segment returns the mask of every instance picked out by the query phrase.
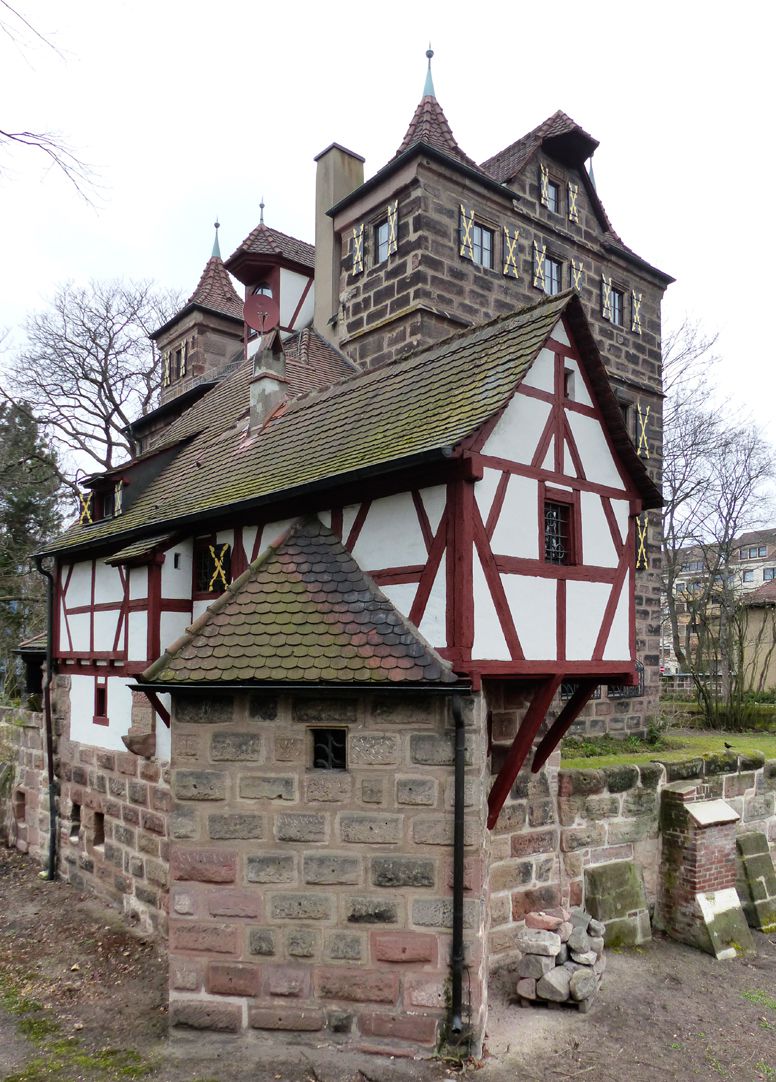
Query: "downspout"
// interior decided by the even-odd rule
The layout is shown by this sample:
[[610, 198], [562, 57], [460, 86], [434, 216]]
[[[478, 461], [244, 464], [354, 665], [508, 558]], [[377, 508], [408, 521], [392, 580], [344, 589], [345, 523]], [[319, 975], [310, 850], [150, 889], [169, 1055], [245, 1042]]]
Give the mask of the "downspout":
[[450, 1029], [453, 1034], [461, 1034], [463, 1030], [462, 1014], [464, 947], [463, 927], [464, 909], [464, 789], [465, 767], [465, 731], [461, 695], [455, 694], [452, 699], [452, 708], [455, 730], [454, 759], [454, 826], [453, 849], [453, 914], [451, 972], [452, 987]]
[[35, 554], [34, 559], [38, 572], [47, 578], [47, 627], [46, 650], [46, 668], [43, 692], [43, 706], [46, 742], [49, 804], [49, 844], [47, 878], [53, 881], [57, 876], [57, 836], [56, 787], [54, 769], [54, 747], [51, 708], [51, 688], [53, 677], [53, 624], [54, 580], [51, 572], [43, 567], [43, 557]]

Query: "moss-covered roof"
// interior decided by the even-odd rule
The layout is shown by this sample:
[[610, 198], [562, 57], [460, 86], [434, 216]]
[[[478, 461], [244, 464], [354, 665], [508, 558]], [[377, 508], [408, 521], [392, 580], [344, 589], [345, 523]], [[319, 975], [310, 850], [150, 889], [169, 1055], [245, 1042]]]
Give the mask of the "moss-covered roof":
[[[397, 468], [424, 455], [443, 457], [506, 405], [562, 313], [568, 313], [584, 342], [587, 359], [614, 441], [649, 506], [658, 506], [660, 498], [630, 442], [578, 298], [569, 292], [457, 334], [408, 358], [353, 377], [329, 389], [294, 400], [260, 431], [246, 431], [247, 386], [242, 371], [207, 395], [193, 409], [203, 413], [203, 430], [179, 450], [173, 462], [140, 493], [121, 517], [69, 529], [48, 549], [53, 552], [110, 539], [123, 540], [129, 530], [145, 530], [150, 534], [200, 519], [204, 515], [256, 502], [286, 498], [304, 487], [342, 480], [358, 471]], [[210, 409], [216, 395], [224, 409]]]
[[222, 683], [279, 683], [355, 685], [395, 685], [456, 684], [452, 670], [388, 601], [329, 529], [313, 517], [298, 522], [281, 540], [269, 547], [143, 675], [140, 682], [187, 685]]

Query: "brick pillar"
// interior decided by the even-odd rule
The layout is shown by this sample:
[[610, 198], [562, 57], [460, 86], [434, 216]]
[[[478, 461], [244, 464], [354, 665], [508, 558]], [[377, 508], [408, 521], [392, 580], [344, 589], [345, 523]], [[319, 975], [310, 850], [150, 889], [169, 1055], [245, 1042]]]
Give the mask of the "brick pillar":
[[737, 812], [723, 800], [703, 800], [700, 783], [678, 782], [666, 786], [662, 791], [660, 821], [662, 837], [662, 855], [657, 922], [671, 937], [713, 954], [718, 958], [734, 957], [739, 951], [754, 951], [753, 943], [736, 891], [736, 824], [739, 818]]

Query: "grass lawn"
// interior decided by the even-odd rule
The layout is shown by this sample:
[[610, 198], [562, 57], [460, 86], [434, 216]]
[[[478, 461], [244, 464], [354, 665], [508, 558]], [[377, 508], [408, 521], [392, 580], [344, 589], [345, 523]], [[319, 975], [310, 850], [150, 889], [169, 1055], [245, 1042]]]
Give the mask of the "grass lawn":
[[[593, 768], [630, 763], [636, 764], [654, 761], [678, 761], [704, 755], [721, 754], [725, 752], [725, 740], [732, 745], [731, 754], [746, 754], [756, 751], [763, 753], [767, 759], [776, 759], [776, 733], [732, 733], [717, 731], [697, 731], [669, 730], [662, 745], [651, 747], [645, 743], [638, 750], [609, 751], [609, 747], [605, 747], [605, 754], [580, 754], [580, 743], [584, 743], [586, 749], [595, 750], [596, 741], [563, 742], [561, 768]], [[635, 743], [631, 737], [630, 743]]]

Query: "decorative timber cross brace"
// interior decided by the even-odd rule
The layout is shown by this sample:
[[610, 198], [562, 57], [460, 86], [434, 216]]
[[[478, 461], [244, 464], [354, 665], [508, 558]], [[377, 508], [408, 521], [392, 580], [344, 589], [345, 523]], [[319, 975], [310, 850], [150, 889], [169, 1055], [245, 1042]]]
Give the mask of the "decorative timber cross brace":
[[533, 244], [534, 263], [533, 272], [533, 286], [538, 289], [544, 291], [545, 287], [545, 281], [544, 270], [546, 251], [546, 244], [540, 247], [534, 239]]
[[217, 556], [214, 545], [209, 545], [209, 551], [213, 560], [214, 570], [208, 585], [208, 591], [212, 591], [219, 578], [225, 590], [228, 584], [224, 567], [224, 559], [229, 549], [229, 544], [224, 544]]
[[602, 273], [601, 280], [601, 313], [603, 318], [607, 320], [611, 320], [612, 316], [611, 297], [613, 285], [612, 277], [608, 277]]
[[359, 225], [353, 228], [353, 253], [352, 274], [361, 274], [364, 269], [364, 224], [360, 223]]
[[388, 255], [394, 254], [398, 248], [398, 200], [388, 205]]
[[123, 481], [119, 480], [114, 484], [114, 517], [121, 515], [123, 510], [123, 491], [124, 485]]
[[503, 275], [515, 278], [519, 278], [519, 271], [517, 263], [517, 244], [519, 236], [519, 227], [515, 227], [511, 234], [508, 226], [503, 226], [504, 239], [503, 250]]
[[631, 296], [632, 304], [631, 306], [632, 310], [631, 329], [633, 333], [641, 334], [641, 328], [640, 309], [642, 301], [642, 293], [631, 290]]
[[649, 404], [643, 412], [640, 400], [637, 404], [637, 417], [638, 427], [637, 450], [639, 457], [650, 458], [647, 427], [651, 409]]
[[568, 219], [573, 222], [578, 223], [579, 219], [578, 205], [577, 202], [579, 190], [579, 185], [570, 181], [568, 183]]
[[572, 283], [573, 287], [577, 292], [581, 292], [582, 284], [582, 279], [584, 271], [584, 263], [580, 260], [578, 264], [572, 257], [571, 262]]
[[79, 525], [91, 524], [94, 522], [91, 509], [92, 506], [93, 492], [89, 491], [88, 493], [78, 492], [81, 509], [79, 519]]
[[171, 381], [170, 355], [170, 351], [164, 351], [162, 355], [162, 385], [166, 387], [170, 385]]
[[549, 173], [546, 165], [542, 162], [540, 162], [540, 201], [543, 206], [549, 207]]
[[474, 210], [467, 211], [465, 207], [461, 203], [460, 208], [460, 221], [459, 225], [460, 247], [459, 253], [462, 257], [473, 260], [473, 240], [472, 233], [474, 222]]
[[[564, 680], [564, 675], [558, 674], [545, 679], [538, 684], [521, 724], [488, 796], [488, 829], [493, 829], [506, 799], [529, 753], [554, 697]], [[598, 681], [591, 678], [580, 682], [537, 748], [531, 766], [532, 772], [537, 774], [595, 691]]]
[[646, 550], [648, 531], [648, 518], [646, 513], [636, 516], [636, 561], [635, 566], [637, 570], [643, 570], [648, 568], [647, 548]]

